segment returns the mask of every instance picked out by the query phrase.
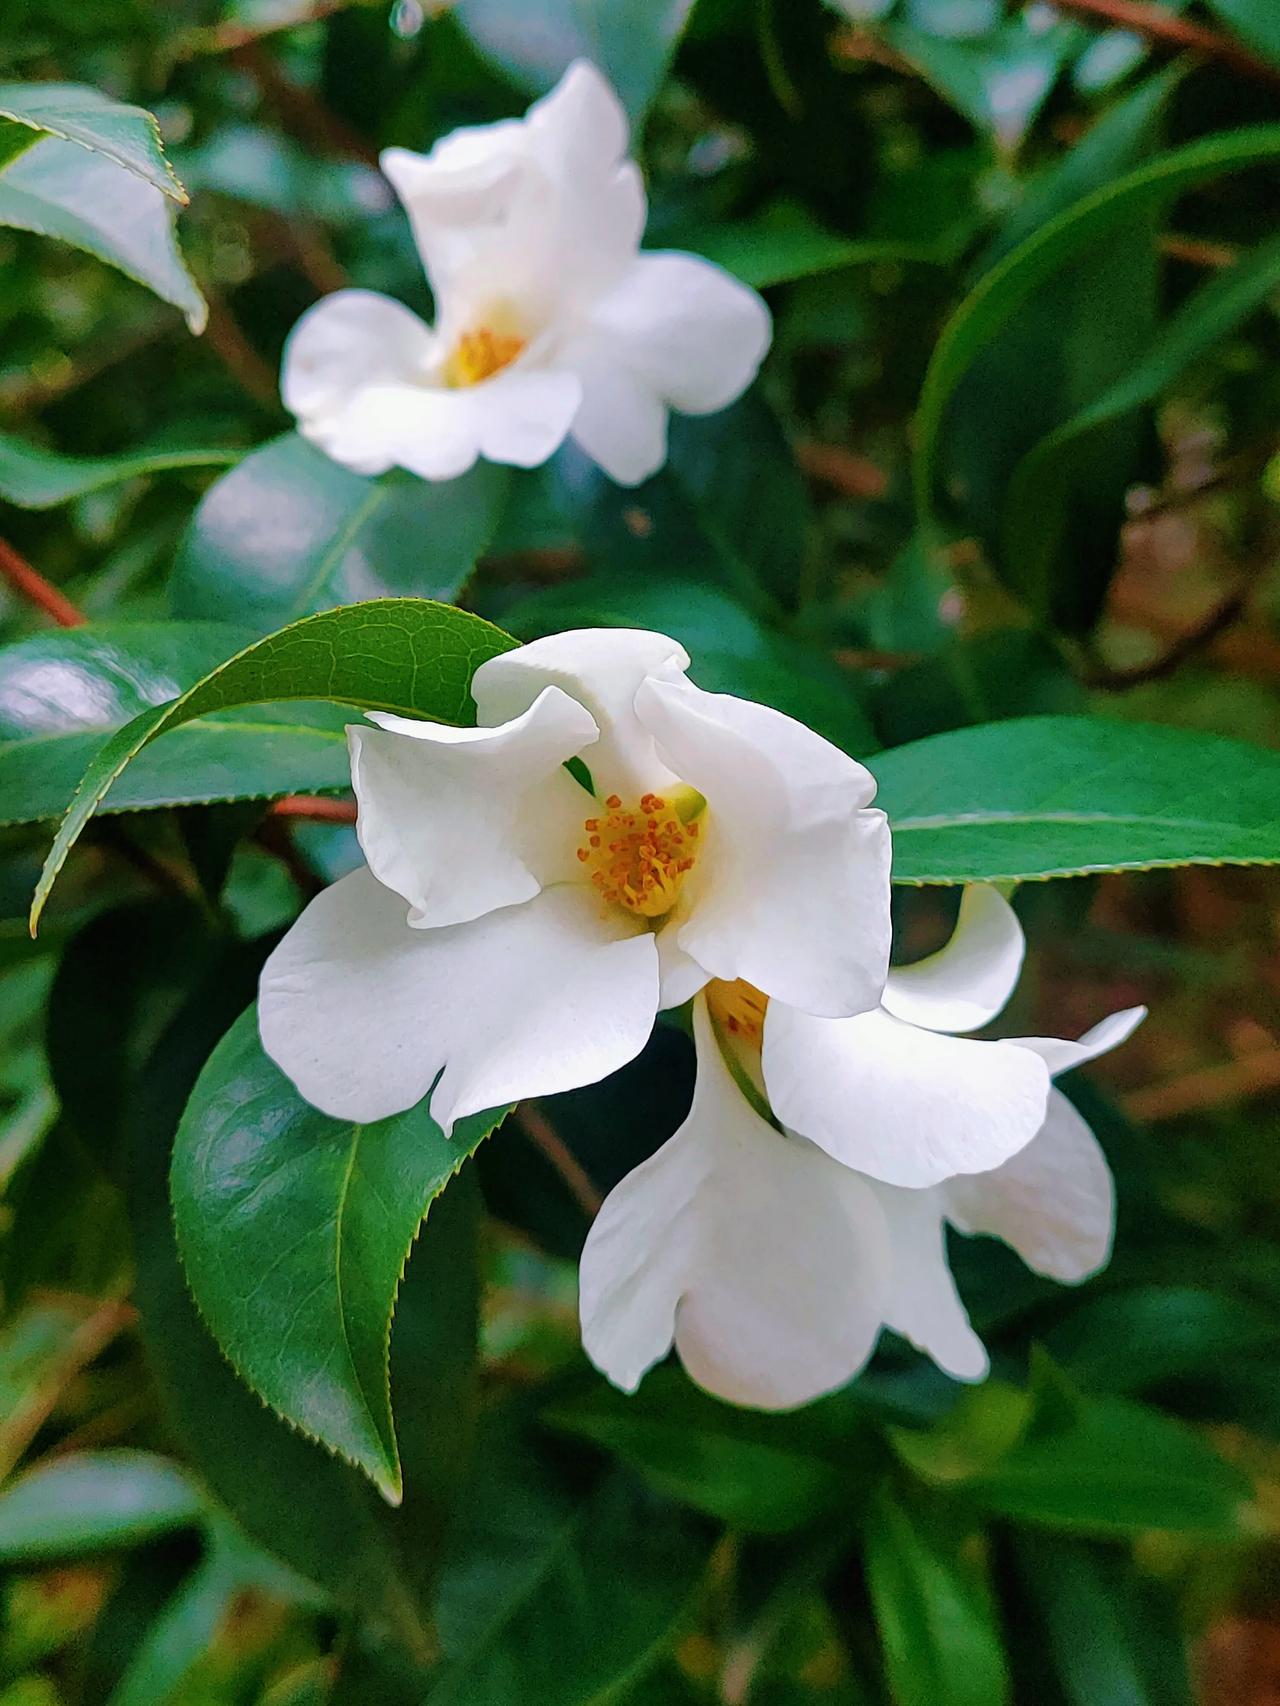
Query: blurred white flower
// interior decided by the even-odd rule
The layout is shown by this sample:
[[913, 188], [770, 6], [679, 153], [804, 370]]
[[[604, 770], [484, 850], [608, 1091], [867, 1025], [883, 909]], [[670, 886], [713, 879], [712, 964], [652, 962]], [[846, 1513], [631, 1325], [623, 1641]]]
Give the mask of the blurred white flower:
[[[988, 1361], [954, 1286], [946, 1255], [945, 1226], [1001, 1237], [1038, 1273], [1076, 1283], [1106, 1263], [1115, 1212], [1110, 1170], [1086, 1122], [1048, 1079], [1121, 1043], [1144, 1017], [1142, 1008], [1111, 1016], [1076, 1043], [1036, 1038], [1016, 1044], [954, 1043], [973, 1052], [958, 1070], [950, 1053], [936, 1054], [934, 1028], [982, 1024], [1005, 1004], [1022, 958], [1022, 935], [1011, 910], [993, 889], [968, 889], [955, 937], [943, 954], [890, 974], [884, 1007], [910, 1035], [884, 1047], [884, 1025], [863, 1026], [832, 1055], [808, 1057], [814, 1104], [824, 1110], [823, 1147], [764, 1119], [744, 1085], [772, 1091], [768, 1038], [782, 1005], [741, 984], [711, 983], [694, 1006], [698, 1072], [693, 1106], [680, 1131], [610, 1193], [588, 1236], [581, 1263], [580, 1306], [585, 1349], [607, 1378], [627, 1391], [674, 1345], [692, 1378], [725, 1400], [762, 1408], [795, 1407], [845, 1383], [864, 1366], [884, 1325], [907, 1337], [956, 1379], [980, 1379]], [[932, 1182], [941, 1156], [967, 1161], [977, 1154], [983, 1118], [1003, 1135], [985, 1151], [1006, 1150], [1011, 1130], [1009, 1077], [989, 1052], [1005, 1048], [1027, 1053], [1044, 1075], [1035, 1122], [1012, 1158], [992, 1168]], [[833, 1154], [885, 1156], [894, 1130], [910, 1163], [888, 1169], [929, 1175], [923, 1189], [883, 1184]], [[873, 1136], [860, 1146], [859, 1132], [869, 1118]], [[791, 1060], [784, 1077], [793, 1088], [797, 1069]]]
[[[808, 729], [768, 707], [700, 690], [685, 677], [690, 659], [672, 639], [639, 630], [581, 630], [542, 640], [485, 662], [472, 681], [480, 727], [462, 730], [374, 712], [375, 727], [349, 730], [360, 842], [368, 864], [314, 899], [265, 965], [259, 995], [263, 1046], [311, 1103], [336, 1116], [375, 1121], [431, 1097], [431, 1113], [447, 1133], [459, 1117], [519, 1098], [564, 1090], [602, 1079], [640, 1052], [659, 1008], [685, 1002], [711, 979], [738, 979], [808, 1012], [847, 1016], [875, 1005], [884, 984], [889, 944], [889, 832], [868, 771]], [[593, 794], [564, 767], [583, 758]]]
[[437, 308], [434, 328], [390, 298], [365, 290], [339, 290], [305, 313], [287, 341], [282, 374], [282, 394], [302, 433], [338, 462], [372, 476], [397, 465], [430, 480], [453, 479], [480, 458], [523, 466], [540, 465], [570, 436], [617, 481], [635, 485], [665, 462], [668, 409], [699, 415], [724, 408], [749, 385], [771, 341], [768, 310], [756, 294], [707, 260], [675, 252], [639, 253], [647, 202], [638, 168], [627, 156], [627, 119], [609, 84], [593, 66], [578, 61], [524, 119], [454, 131], [424, 156], [390, 148], [380, 161], [408, 212]]

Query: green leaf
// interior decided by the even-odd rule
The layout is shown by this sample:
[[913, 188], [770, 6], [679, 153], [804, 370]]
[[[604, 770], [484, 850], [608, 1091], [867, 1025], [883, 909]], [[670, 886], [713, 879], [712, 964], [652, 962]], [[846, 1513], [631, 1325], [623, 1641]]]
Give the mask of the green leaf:
[[[263, 639], [227, 661], [167, 705], [143, 713], [115, 735], [94, 758], [60, 827], [41, 875], [32, 909], [33, 930], [55, 879], [82, 830], [123, 771], [158, 734], [233, 707], [289, 700], [328, 700], [457, 722], [473, 721], [468, 685], [479, 663], [512, 647], [508, 636], [475, 616], [424, 600], [376, 600], [311, 617]], [[304, 789], [316, 785], [300, 766], [291, 786]]]
[[101, 457], [68, 456], [31, 443], [19, 437], [0, 433], [0, 498], [28, 510], [47, 510], [107, 486], [169, 470], [208, 467], [235, 463], [243, 452], [227, 447], [161, 447]]
[[1167, 1591], [1141, 1578], [1128, 1558], [1109, 1549], [1062, 1537], [1020, 1530], [1010, 1540], [1014, 1567], [1032, 1614], [1032, 1640], [1044, 1643], [1068, 1706], [1191, 1706], [1193, 1693], [1188, 1670], [1186, 1646], [1176, 1607]]
[[75, 143], [49, 137], [26, 150], [0, 173], [0, 224], [59, 239], [106, 262], [183, 311], [192, 333], [202, 333], [207, 320], [207, 306], [182, 259], [174, 235], [173, 202], [150, 182], [121, 167], [104, 155], [90, 153]]
[[552, 1404], [543, 1416], [551, 1426], [597, 1444], [644, 1473], [662, 1491], [735, 1527], [781, 1533], [814, 1519], [857, 1485], [856, 1464], [874, 1463], [864, 1440], [850, 1439], [847, 1427], [834, 1435], [817, 1413], [779, 1417], [738, 1409], [703, 1393], [676, 1369], [653, 1370], [635, 1395], [623, 1394], [602, 1383]]
[[894, 749], [868, 761], [880, 784], [877, 802], [888, 812], [894, 833], [894, 880], [914, 884], [1036, 880], [1114, 870], [1139, 870], [1194, 864], [1271, 864], [1280, 862], [1280, 754], [1217, 736], [1163, 727], [1071, 717], [1035, 717], [954, 730]]
[[[150, 707], [163, 705], [198, 682], [252, 638], [245, 630], [213, 622], [97, 624], [35, 634], [0, 651], [0, 822], [24, 822], [55, 818], [66, 811], [84, 774], [111, 735]], [[177, 730], [171, 742], [143, 754], [107, 802], [106, 810], [125, 811], [285, 793], [300, 785], [315, 790], [345, 787], [349, 782], [344, 725], [350, 716], [324, 704], [280, 710], [237, 710], [226, 716], [203, 716]]]
[[188, 1477], [169, 1460], [149, 1452], [123, 1449], [78, 1452], [47, 1460], [6, 1487], [0, 1495], [0, 1562], [9, 1565], [56, 1561], [118, 1546], [140, 1545], [170, 1531], [195, 1525], [203, 1515], [203, 1501]]
[[1048, 615], [1056, 582], [1070, 575], [1074, 559], [1067, 538], [1069, 515], [1095, 474], [1096, 453], [1105, 452], [1107, 428], [1156, 400], [1192, 364], [1262, 307], [1280, 283], [1280, 239], [1273, 239], [1199, 289], [1160, 330], [1145, 355], [1097, 399], [1034, 446], [1014, 471], [1006, 496], [1002, 553], [1006, 577], [1040, 615]]
[[917, 411], [914, 480], [918, 508], [926, 517], [932, 510], [939, 440], [945, 410], [961, 378], [1030, 294], [1068, 260], [1146, 211], [1165, 208], [1182, 192], [1236, 169], [1280, 158], [1280, 125], [1261, 125], [1209, 136], [1167, 153], [1098, 190], [1051, 219], [981, 279], [950, 319], [936, 346], [926, 374]]
[[446, 1661], [426, 1694], [423, 1706], [604, 1706], [647, 1672], [676, 1640], [707, 1565], [709, 1541], [693, 1521], [645, 1492], [620, 1470], [607, 1475], [585, 1494], [573, 1495], [558, 1485], [546, 1466], [501, 1438], [489, 1438], [477, 1479], [460, 1505], [458, 1530], [441, 1582], [437, 1614]]
[[1206, 0], [1207, 8], [1231, 28], [1240, 38], [1275, 65], [1280, 68], [1280, 16], [1271, 0]]
[[595, 64], [611, 81], [634, 124], [639, 122], [659, 89], [690, 11], [693, 0], [544, 0], [534, 9], [524, 0], [457, 0], [452, 13], [480, 52], [529, 94], [543, 94], [575, 59], [584, 58]]
[[368, 1127], [329, 1118], [307, 1104], [261, 1049], [255, 1008], [248, 1010], [212, 1054], [192, 1094], [175, 1139], [171, 1184], [179, 1246], [193, 1294], [213, 1334], [246, 1382], [289, 1423], [363, 1469], [390, 1502], [399, 1503], [403, 1485], [390, 1399], [389, 1344], [395, 1299], [409, 1250], [432, 1203], [502, 1116], [502, 1111], [473, 1116], [447, 1140], [423, 1105]]
[[[168, 1187], [171, 1140], [181, 1109], [208, 1051], [256, 987], [262, 949], [244, 947], [228, 951], [213, 972], [195, 984], [140, 1078], [132, 1125], [128, 1201], [137, 1261], [135, 1293], [148, 1365], [169, 1424], [212, 1490], [254, 1540], [307, 1579], [325, 1587], [340, 1606], [361, 1616], [373, 1637], [422, 1658], [429, 1648], [425, 1617], [405, 1561], [418, 1537], [410, 1521], [413, 1487], [400, 1511], [391, 1511], [363, 1475], [287, 1426], [240, 1380], [202, 1323], [191, 1298], [177, 1253]], [[411, 1264], [401, 1311], [410, 1303]]]
[[0, 118], [43, 135], [62, 139], [101, 155], [139, 177], [180, 204], [189, 199], [164, 155], [158, 122], [149, 111], [114, 100], [92, 88], [74, 83], [0, 84]]
[[1249, 1365], [1274, 1366], [1280, 1333], [1261, 1311], [1241, 1297], [1184, 1286], [1147, 1285], [1085, 1298], [1044, 1336], [1047, 1349], [1070, 1373], [1073, 1380], [1086, 1389], [1119, 1394], [1135, 1394], [1180, 1378], [1193, 1377], [1212, 1382], [1217, 1375], [1247, 1374]]
[[931, 1518], [900, 1501], [886, 1483], [873, 1502], [864, 1531], [866, 1577], [883, 1650], [890, 1690], [897, 1706], [997, 1706], [1009, 1696], [1004, 1656], [990, 1593], [977, 1568], [961, 1547], [965, 1536], [948, 1530], [939, 1513]]
[[383, 596], [418, 595], [450, 601], [458, 596], [497, 528], [509, 488], [509, 470], [485, 462], [453, 481], [431, 482], [395, 472], [375, 482], [341, 467], [295, 434], [288, 434], [252, 452], [210, 489], [201, 502], [180, 547], [171, 584], [171, 609], [180, 618], [219, 618], [229, 611], [260, 634], [337, 604]]
[[798, 204], [782, 202], [749, 219], [733, 222], [703, 222], [688, 230], [678, 229], [667, 246], [691, 250], [720, 265], [754, 288], [762, 289], [858, 265], [893, 264], [943, 264], [950, 256], [950, 246], [908, 242], [892, 237], [849, 238], [826, 229]]
[[1250, 1493], [1249, 1483], [1193, 1431], [1154, 1410], [1119, 1397], [1082, 1398], [1071, 1426], [1032, 1430], [991, 1468], [964, 1483], [965, 1493], [987, 1511], [1020, 1522], [1097, 1535], [1127, 1535], [1151, 1528], [1233, 1535], [1240, 1533], [1242, 1509]]

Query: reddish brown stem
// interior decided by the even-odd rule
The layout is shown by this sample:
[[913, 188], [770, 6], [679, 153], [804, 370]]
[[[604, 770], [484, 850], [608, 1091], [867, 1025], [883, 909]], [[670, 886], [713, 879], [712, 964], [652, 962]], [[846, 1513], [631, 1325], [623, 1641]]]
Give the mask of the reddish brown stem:
[[1103, 665], [1093, 670], [1086, 678], [1086, 685], [1112, 691], [1121, 691], [1170, 676], [1184, 663], [1200, 651], [1210, 646], [1245, 613], [1247, 598], [1245, 589], [1238, 589], [1224, 598], [1191, 630], [1180, 635], [1154, 660], [1128, 668], [1118, 669]]
[[308, 795], [283, 796], [270, 806], [270, 814], [277, 817], [341, 824], [355, 824], [357, 812], [356, 804], [348, 800]]
[[1191, 51], [1216, 60], [1242, 76], [1280, 87], [1280, 71], [1233, 39], [1194, 21], [1172, 14], [1151, 0], [1051, 0], [1057, 11], [1095, 23], [1123, 28], [1144, 36], [1155, 45], [1171, 52]]
[[26, 601], [42, 610], [59, 626], [68, 627], [83, 625], [88, 619], [70, 600], [42, 576], [4, 540], [0, 538], [0, 576]]
[[526, 1101], [518, 1104], [513, 1117], [529, 1139], [554, 1169], [583, 1211], [593, 1219], [598, 1212], [604, 1199], [586, 1172], [560, 1136], [535, 1103]]

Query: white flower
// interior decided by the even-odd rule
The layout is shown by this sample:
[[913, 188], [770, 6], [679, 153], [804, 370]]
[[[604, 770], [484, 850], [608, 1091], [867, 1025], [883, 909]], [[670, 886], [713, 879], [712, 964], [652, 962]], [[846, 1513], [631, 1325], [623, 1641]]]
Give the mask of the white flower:
[[569, 436], [618, 482], [634, 485], [665, 462], [667, 410], [701, 414], [724, 408], [750, 384], [770, 342], [769, 312], [756, 294], [708, 261], [676, 252], [639, 253], [647, 206], [639, 170], [627, 156], [627, 120], [610, 86], [593, 66], [578, 61], [524, 119], [455, 131], [425, 155], [387, 149], [381, 163], [408, 212], [437, 308], [433, 329], [392, 299], [364, 290], [337, 291], [303, 316], [286, 345], [281, 392], [302, 433], [338, 462], [370, 475], [398, 466], [431, 480], [454, 478], [480, 458], [523, 466], [543, 463]]
[[[989, 1172], [1024, 1148], [1044, 1124], [1052, 1073], [1064, 1069], [1083, 1045], [1029, 1038], [985, 1042], [953, 1034], [983, 1027], [1001, 1011], [1016, 985], [1025, 945], [1014, 911], [995, 889], [976, 884], [965, 891], [955, 933], [947, 946], [924, 961], [890, 972], [880, 1007], [852, 1018], [830, 1020], [777, 1003], [770, 1004], [763, 1032], [762, 1069], [770, 1103], [782, 1126], [799, 1131], [841, 1162], [889, 1185], [919, 1188], [962, 1174]], [[1093, 1053], [1124, 1039], [1108, 1030]], [[1128, 1015], [1117, 1015], [1107, 1026], [1132, 1029]]]
[[[659, 1008], [684, 1002], [712, 978], [739, 979], [809, 1012], [847, 1016], [876, 1004], [884, 981], [889, 943], [889, 832], [868, 771], [806, 728], [770, 708], [700, 690], [687, 679], [688, 655], [668, 637], [634, 630], [585, 630], [549, 638], [486, 661], [472, 680], [481, 727], [462, 730], [379, 713], [349, 732], [360, 841], [368, 865], [314, 899], [266, 964], [259, 989], [263, 1046], [309, 1101], [334, 1116], [376, 1121], [431, 1096], [431, 1113], [447, 1133], [465, 1114], [598, 1081], [640, 1052]], [[592, 795], [564, 767], [581, 757], [591, 773]]]
[[[580, 1304], [584, 1345], [598, 1368], [627, 1391], [674, 1345], [693, 1379], [722, 1398], [762, 1408], [793, 1407], [844, 1384], [862, 1368], [884, 1324], [911, 1340], [957, 1379], [981, 1379], [988, 1361], [954, 1287], [946, 1256], [945, 1225], [1005, 1239], [1036, 1272], [1075, 1283], [1104, 1265], [1110, 1248], [1114, 1208], [1111, 1174], [1088, 1125], [1048, 1079], [1121, 1043], [1144, 1016], [1141, 1008], [1112, 1016], [1076, 1043], [1036, 1038], [1008, 1045], [964, 1041], [938, 1055], [934, 1027], [985, 1023], [1007, 1000], [1022, 958], [1022, 935], [1012, 911], [993, 889], [967, 890], [957, 931], [943, 954], [889, 975], [884, 1005], [910, 1035], [883, 1049], [884, 1024], [821, 1020], [843, 1032], [841, 1048], [810, 1054], [809, 1071], [835, 1078], [809, 1084], [812, 1105], [823, 1111], [822, 1146], [760, 1117], [729, 1068], [773, 1093], [768, 1038], [781, 1004], [739, 985], [710, 984], [694, 1008], [698, 1071], [694, 1104], [681, 1130], [609, 1195], [590, 1232], [582, 1258]], [[971, 1158], [982, 1145], [983, 1113], [1007, 1149], [1011, 1127], [1009, 1073], [997, 1064], [984, 1079], [983, 1064], [1003, 1047], [1028, 1053], [1044, 1073], [1037, 1118], [1025, 1140], [1003, 1164], [914, 1188], [882, 1183], [832, 1154], [886, 1156], [893, 1129], [910, 1161], [888, 1170], [936, 1173], [936, 1157]], [[797, 1069], [790, 1059], [784, 1081], [794, 1091]], [[869, 1115], [874, 1131], [864, 1144], [859, 1134]], [[955, 1048], [972, 1052], [957, 1066]], [[955, 1119], [968, 1135], [956, 1143]]]

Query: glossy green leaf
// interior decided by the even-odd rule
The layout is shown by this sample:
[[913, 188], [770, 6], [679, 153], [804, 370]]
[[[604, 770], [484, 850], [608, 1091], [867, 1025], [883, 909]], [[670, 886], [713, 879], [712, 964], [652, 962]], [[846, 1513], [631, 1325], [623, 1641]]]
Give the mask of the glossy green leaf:
[[121, 103], [88, 86], [63, 83], [0, 84], [0, 119], [48, 136], [59, 138], [101, 155], [145, 180], [174, 201], [185, 204], [187, 196], [164, 155], [157, 119], [143, 108]]
[[569, 1493], [540, 1461], [491, 1436], [481, 1471], [460, 1507], [458, 1529], [441, 1581], [437, 1615], [446, 1659], [422, 1706], [590, 1706], [624, 1696], [625, 1686], [642, 1678], [679, 1636], [708, 1562], [709, 1542], [699, 1525], [641, 1488], [620, 1470], [609, 1474], [585, 1493]]
[[674, 1368], [652, 1371], [635, 1395], [623, 1394], [601, 1382], [581, 1394], [554, 1402], [543, 1417], [551, 1426], [595, 1443], [643, 1472], [662, 1491], [729, 1524], [765, 1532], [782, 1532], [805, 1523], [848, 1496], [856, 1465], [874, 1462], [864, 1440], [834, 1435], [818, 1414], [774, 1416], [739, 1409], [703, 1393]]
[[90, 153], [76, 143], [49, 136], [24, 152], [0, 173], [0, 226], [9, 226], [57, 239], [96, 256], [183, 311], [192, 333], [204, 331], [208, 308], [183, 261], [175, 239], [173, 202], [153, 184], [101, 154]]
[[1271, 864], [1280, 862], [1280, 754], [1222, 737], [1177, 729], [1072, 717], [1022, 718], [948, 732], [897, 748], [868, 761], [880, 784], [878, 803], [888, 812], [894, 835], [894, 878], [903, 883], [1034, 880], [1112, 870], [1139, 870], [1193, 864]]
[[1231, 1535], [1239, 1533], [1250, 1484], [1197, 1434], [1155, 1410], [1119, 1397], [1082, 1399], [1072, 1425], [1033, 1429], [992, 1467], [964, 1483], [964, 1491], [986, 1511], [1017, 1521], [1097, 1535], [1125, 1535], [1152, 1528]]
[[[129, 1212], [137, 1258], [136, 1298], [147, 1361], [169, 1426], [211, 1490], [255, 1541], [308, 1580], [325, 1587], [340, 1606], [360, 1613], [373, 1638], [420, 1656], [429, 1648], [425, 1614], [406, 1564], [417, 1534], [410, 1522], [413, 1486], [401, 1510], [392, 1512], [361, 1474], [282, 1422], [238, 1377], [198, 1316], [177, 1253], [168, 1184], [171, 1139], [187, 1095], [208, 1052], [256, 987], [262, 948], [226, 951], [220, 966], [194, 983], [139, 1080], [130, 1130]], [[412, 1262], [399, 1314], [412, 1306]]]
[[362, 1468], [391, 1502], [400, 1502], [403, 1486], [390, 1399], [388, 1350], [395, 1299], [410, 1247], [433, 1202], [503, 1114], [474, 1115], [447, 1140], [423, 1105], [368, 1127], [329, 1118], [309, 1105], [261, 1049], [255, 1008], [248, 1010], [212, 1054], [192, 1094], [176, 1137], [171, 1182], [179, 1245], [193, 1294], [214, 1336], [248, 1384], [288, 1422]]
[[1213, 13], [1246, 43], [1280, 69], [1280, 14], [1270, 0], [1206, 0], [1207, 9]]
[[1045, 1643], [1053, 1674], [1069, 1706], [1190, 1706], [1193, 1698], [1185, 1639], [1171, 1595], [1157, 1583], [1144, 1581], [1122, 1556], [1110, 1549], [1069, 1538], [1023, 1530], [1011, 1538], [1012, 1561], [1033, 1618], [1032, 1640]]
[[867, 1578], [891, 1693], [898, 1706], [997, 1706], [1009, 1696], [1005, 1660], [990, 1593], [971, 1557], [962, 1550], [963, 1535], [952, 1531], [939, 1514], [934, 1518], [903, 1503], [886, 1483], [873, 1502], [863, 1533]]
[[939, 439], [945, 409], [963, 375], [1031, 293], [1067, 261], [1145, 211], [1166, 207], [1181, 193], [1234, 170], [1280, 158], [1280, 126], [1261, 125], [1202, 138], [1170, 152], [1089, 195], [1050, 220], [983, 277], [948, 322], [930, 360], [917, 411], [914, 475], [917, 503], [923, 515], [932, 510]]
[[[0, 651], [0, 822], [39, 821], [65, 813], [80, 782], [109, 737], [149, 707], [163, 705], [196, 683], [251, 640], [246, 630], [214, 622], [98, 624], [34, 634]], [[107, 801], [106, 810], [127, 811], [232, 798], [264, 797], [303, 786], [312, 790], [344, 787], [350, 781], [343, 728], [351, 714], [319, 704], [203, 716], [177, 730], [169, 743], [143, 753]]]
[[509, 470], [486, 462], [455, 480], [431, 483], [400, 472], [372, 481], [335, 463], [296, 434], [288, 434], [252, 452], [205, 494], [180, 547], [171, 585], [171, 609], [180, 618], [216, 618], [232, 610], [237, 619], [264, 634], [292, 620], [348, 602], [386, 596], [414, 595], [451, 601], [457, 597], [497, 528], [509, 487]]
[[[157, 735], [218, 711], [267, 702], [322, 699], [456, 722], [473, 721], [469, 690], [471, 676], [482, 661], [512, 647], [509, 638], [481, 619], [426, 600], [376, 600], [314, 616], [259, 641], [206, 675], [198, 684], [167, 704], [142, 714], [113, 737], [95, 757], [56, 836], [37, 888], [31, 920], [33, 930], [62, 864], [86, 824], [123, 771]], [[302, 789], [316, 785], [299, 767], [291, 786]]]
[[69, 456], [0, 432], [0, 498], [27, 510], [47, 510], [108, 486], [165, 471], [234, 464], [243, 452], [225, 447], [163, 447], [100, 457]]
[[456, 0], [454, 15], [480, 51], [529, 94], [543, 94], [574, 60], [582, 57], [594, 63], [611, 80], [634, 123], [642, 119], [663, 78], [689, 14], [693, 0], [543, 0], [535, 9], [524, 0]]
[[1161, 330], [1143, 358], [1093, 402], [1036, 445], [1017, 466], [1009, 486], [1004, 514], [1003, 553], [1006, 577], [1042, 615], [1049, 612], [1056, 582], [1072, 573], [1073, 561], [1067, 542], [1067, 519], [1082, 485], [1091, 481], [1095, 470], [1092, 451], [1111, 424], [1154, 402], [1187, 368], [1262, 307], [1280, 284], [1280, 238], [1263, 244], [1225, 273], [1217, 275], [1187, 300]]
[[881, 264], [940, 264], [949, 257], [945, 248], [887, 237], [850, 238], [826, 229], [799, 205], [782, 203], [748, 220], [699, 224], [698, 228], [675, 233], [669, 246], [692, 250], [731, 272], [758, 290], [854, 266]]
[[1280, 1332], [1257, 1307], [1240, 1297], [1184, 1286], [1145, 1285], [1085, 1298], [1044, 1336], [1047, 1349], [1084, 1389], [1133, 1395], [1184, 1377], [1213, 1382], [1215, 1375], [1245, 1374], [1250, 1363], [1273, 1366], [1280, 1343]]
[[119, 1546], [140, 1545], [168, 1532], [197, 1524], [203, 1513], [202, 1499], [187, 1475], [168, 1459], [148, 1452], [120, 1449], [78, 1452], [50, 1459], [24, 1474], [0, 1492], [0, 1562], [10, 1565], [56, 1561]]

